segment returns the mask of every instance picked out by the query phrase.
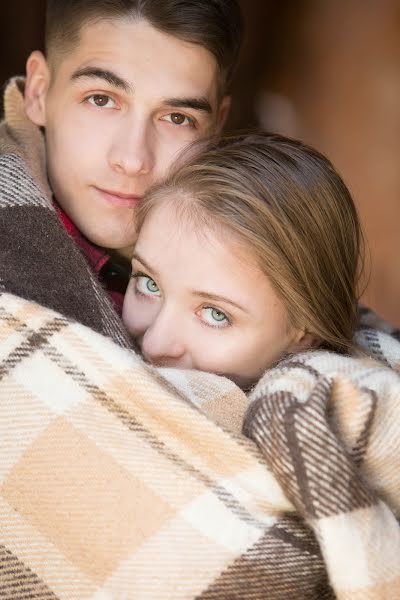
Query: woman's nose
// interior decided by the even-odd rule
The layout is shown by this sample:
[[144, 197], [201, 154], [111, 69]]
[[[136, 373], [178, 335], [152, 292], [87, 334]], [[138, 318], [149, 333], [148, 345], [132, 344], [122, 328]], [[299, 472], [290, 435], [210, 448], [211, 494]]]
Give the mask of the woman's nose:
[[183, 340], [184, 334], [182, 325], [180, 326], [172, 311], [164, 306], [160, 311], [150, 327], [146, 331], [143, 336], [141, 342], [142, 353], [145, 359], [152, 364], [160, 366], [180, 366], [184, 368], [190, 368], [186, 363], [186, 351], [185, 344]]

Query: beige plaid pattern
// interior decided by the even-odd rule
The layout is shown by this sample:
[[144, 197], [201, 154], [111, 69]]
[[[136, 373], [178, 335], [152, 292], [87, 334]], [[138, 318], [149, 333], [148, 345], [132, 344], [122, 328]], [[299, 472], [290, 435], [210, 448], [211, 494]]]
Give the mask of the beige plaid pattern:
[[312, 527], [319, 542], [333, 588], [340, 599], [400, 599], [400, 531], [396, 520], [400, 515], [400, 450], [399, 433], [400, 413], [399, 344], [391, 337], [376, 331], [365, 330], [357, 333], [358, 343], [374, 342], [374, 354], [381, 353], [394, 370], [370, 358], [351, 358], [324, 352], [313, 352], [288, 359], [277, 368], [267, 372], [252, 395], [253, 403], [246, 424], [247, 433], [257, 441], [273, 472], [298, 511]]
[[[4, 293], [0, 297], [0, 548], [0, 588], [7, 599], [182, 599], [319, 599], [400, 598], [400, 551], [398, 527], [393, 513], [399, 510], [399, 453], [379, 442], [383, 434], [395, 439], [396, 417], [399, 410], [398, 374], [372, 361], [352, 359], [317, 353], [267, 373], [255, 391], [247, 429], [261, 447], [271, 471], [250, 441], [237, 434], [239, 415], [243, 418], [247, 400], [232, 383], [212, 375], [165, 369], [158, 372], [144, 364], [138, 356], [107, 338], [38, 305]], [[324, 407], [329, 396], [334, 407], [334, 423], [345, 441], [345, 450], [327, 424]], [[287, 407], [306, 408], [291, 431]], [[315, 375], [328, 359], [332, 379]], [[306, 528], [294, 511], [294, 505], [312, 527]], [[294, 461], [291, 453], [296, 435], [299, 450]], [[233, 422], [230, 416], [230, 396], [237, 413]], [[356, 384], [371, 391], [359, 396]], [[218, 413], [219, 426], [207, 414], [209, 406], [211, 417]], [[354, 470], [346, 452], [356, 457]], [[370, 410], [374, 404], [375, 418], [371, 423]], [[321, 544], [330, 584], [319, 548]]]
[[[56, 598], [74, 600], [105, 598], [174, 598], [221, 597], [221, 589], [233, 587], [238, 595], [243, 583], [235, 574], [242, 558], [254, 566], [254, 557], [260, 559], [271, 544], [264, 541], [269, 534], [274, 541], [273, 529], [290, 506], [250, 442], [227, 433], [178, 396], [173, 382], [164, 383], [131, 352], [117, 346], [110, 340], [37, 305], [3, 293], [0, 299], [0, 416], [2, 460], [0, 466], [0, 543], [2, 550], [0, 573], [0, 590], [5, 590], [6, 598]], [[230, 384], [216, 377], [206, 377], [207, 400], [229, 393]], [[316, 569], [323, 576], [320, 561], [315, 557]], [[199, 390], [198, 374], [194, 375], [194, 387]], [[181, 387], [190, 387], [190, 374]]]

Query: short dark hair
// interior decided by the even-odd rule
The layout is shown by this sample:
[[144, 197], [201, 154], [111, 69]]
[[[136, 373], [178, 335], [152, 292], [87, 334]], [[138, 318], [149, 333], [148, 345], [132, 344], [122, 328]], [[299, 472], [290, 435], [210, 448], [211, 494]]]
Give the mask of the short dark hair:
[[198, 44], [213, 54], [219, 67], [221, 86], [224, 90], [230, 81], [237, 62], [243, 35], [243, 20], [238, 0], [48, 0], [46, 18], [46, 50], [48, 54], [54, 49], [68, 49], [79, 41], [79, 33], [83, 24], [103, 18], [116, 18], [127, 17], [145, 20], [158, 30], [187, 42]]

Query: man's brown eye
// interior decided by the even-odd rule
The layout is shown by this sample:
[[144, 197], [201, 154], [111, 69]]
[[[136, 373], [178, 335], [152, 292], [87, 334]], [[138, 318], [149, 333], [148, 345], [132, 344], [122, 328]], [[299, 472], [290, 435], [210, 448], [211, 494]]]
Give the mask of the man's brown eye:
[[110, 99], [108, 96], [104, 95], [94, 95], [93, 97], [93, 101], [96, 106], [102, 107], [106, 106], [108, 102]]
[[177, 113], [172, 113], [171, 116], [171, 121], [175, 124], [180, 125], [184, 123], [186, 118], [183, 114]]

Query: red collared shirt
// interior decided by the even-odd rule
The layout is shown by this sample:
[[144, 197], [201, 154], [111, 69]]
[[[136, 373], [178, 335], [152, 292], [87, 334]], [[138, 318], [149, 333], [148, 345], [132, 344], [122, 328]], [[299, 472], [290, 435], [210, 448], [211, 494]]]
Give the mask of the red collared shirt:
[[117, 261], [103, 249], [93, 244], [85, 238], [68, 216], [57, 203], [53, 200], [56, 211], [59, 218], [69, 235], [72, 237], [83, 253], [89, 264], [104, 286], [110, 297], [119, 315], [122, 315], [122, 307], [124, 296], [129, 279], [130, 273], [126, 265]]

